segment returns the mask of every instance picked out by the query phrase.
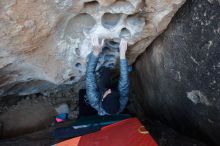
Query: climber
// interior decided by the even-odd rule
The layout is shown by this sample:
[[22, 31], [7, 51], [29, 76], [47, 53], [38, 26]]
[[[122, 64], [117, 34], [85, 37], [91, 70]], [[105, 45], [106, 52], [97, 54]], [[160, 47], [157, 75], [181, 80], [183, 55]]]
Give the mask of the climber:
[[[86, 80], [86, 90], [87, 96], [86, 98], [88, 102], [87, 102], [93, 109], [92, 108], [94, 114], [94, 108], [98, 115], [110, 115], [117, 114], [121, 113], [124, 109], [127, 103], [128, 99], [129, 84], [128, 73], [128, 66], [125, 54], [126, 54], [127, 48], [127, 43], [128, 42], [123, 39], [121, 41], [119, 46], [120, 62], [120, 75], [117, 87], [116, 88], [114, 87], [110, 84], [111, 80], [111, 70], [110, 68], [102, 67], [102, 71], [100, 74], [100, 81], [98, 85], [97, 85], [95, 73], [96, 66], [99, 58], [99, 54], [102, 52], [102, 48], [104, 45], [104, 40], [103, 38], [100, 44], [99, 41], [98, 37], [92, 37], [91, 42], [93, 49], [92, 53], [89, 56], [89, 60], [87, 65]], [[90, 109], [86, 107], [82, 107], [86, 110], [90, 110]], [[85, 102], [82, 106], [86, 106]], [[82, 94], [84, 93], [79, 93]]]

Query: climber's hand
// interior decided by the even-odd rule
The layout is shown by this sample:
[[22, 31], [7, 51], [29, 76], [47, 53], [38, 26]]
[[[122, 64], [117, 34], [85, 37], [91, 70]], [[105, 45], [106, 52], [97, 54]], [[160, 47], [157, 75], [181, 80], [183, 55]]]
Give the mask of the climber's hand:
[[103, 38], [100, 44], [99, 42], [99, 38], [97, 36], [93, 36], [91, 39], [91, 43], [93, 48], [93, 54], [97, 56], [102, 52], [102, 48], [104, 45], [104, 40]]
[[122, 38], [119, 46], [120, 52], [120, 59], [125, 59], [126, 57], [127, 45], [127, 41], [123, 39]]

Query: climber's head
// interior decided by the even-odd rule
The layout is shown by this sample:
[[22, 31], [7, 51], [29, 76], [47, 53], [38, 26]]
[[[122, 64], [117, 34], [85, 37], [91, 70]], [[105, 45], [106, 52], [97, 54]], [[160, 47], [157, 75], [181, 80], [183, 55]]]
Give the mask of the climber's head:
[[116, 114], [119, 110], [120, 106], [119, 97], [119, 93], [116, 91], [114, 91], [110, 89], [108, 89], [103, 95], [102, 102], [102, 106], [105, 111], [109, 114]]

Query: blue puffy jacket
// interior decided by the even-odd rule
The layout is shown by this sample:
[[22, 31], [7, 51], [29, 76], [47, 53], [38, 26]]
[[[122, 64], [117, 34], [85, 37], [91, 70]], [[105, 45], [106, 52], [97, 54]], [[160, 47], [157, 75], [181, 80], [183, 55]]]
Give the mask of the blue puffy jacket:
[[[89, 60], [87, 64], [86, 80], [87, 98], [91, 106], [97, 110], [99, 115], [110, 115], [102, 108], [101, 95], [99, 89], [98, 89], [95, 75], [95, 71], [96, 67], [99, 57], [94, 55], [92, 52], [89, 56]], [[118, 114], [121, 112], [122, 112], [126, 105], [128, 100], [129, 85], [128, 72], [128, 64], [126, 59], [120, 59], [120, 77], [119, 82], [118, 89], [120, 96], [120, 108]]]

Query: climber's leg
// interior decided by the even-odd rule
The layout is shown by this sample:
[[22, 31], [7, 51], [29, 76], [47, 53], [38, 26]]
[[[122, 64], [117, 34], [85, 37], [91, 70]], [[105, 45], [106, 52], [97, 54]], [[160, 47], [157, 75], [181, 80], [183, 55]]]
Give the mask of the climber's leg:
[[85, 116], [96, 115], [98, 114], [96, 110], [90, 106], [90, 105], [87, 100], [86, 95], [86, 89], [80, 89], [79, 92], [79, 117]]

